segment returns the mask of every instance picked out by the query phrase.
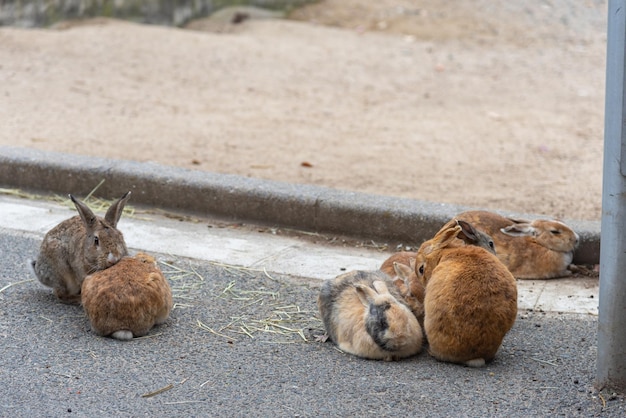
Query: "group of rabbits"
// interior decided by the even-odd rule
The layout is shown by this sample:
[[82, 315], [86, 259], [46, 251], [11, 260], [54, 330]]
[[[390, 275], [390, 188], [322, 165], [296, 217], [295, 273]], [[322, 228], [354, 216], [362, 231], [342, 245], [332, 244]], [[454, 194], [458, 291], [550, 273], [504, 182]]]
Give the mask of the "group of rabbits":
[[129, 256], [123, 235], [116, 227], [130, 194], [130, 190], [108, 208], [104, 218], [97, 216], [81, 201], [69, 195], [79, 214], [60, 223], [45, 235], [37, 259], [30, 263], [34, 273], [41, 283], [52, 288], [60, 301], [69, 304], [81, 303], [88, 317], [92, 329], [98, 336], [109, 336], [121, 340], [127, 340], [145, 335], [155, 325], [166, 321], [172, 308], [172, 298], [171, 289], [153, 257], [140, 252], [133, 257]]
[[[316, 302], [328, 336], [343, 351], [368, 359], [398, 360], [419, 353], [426, 338], [430, 354], [439, 360], [479, 367], [493, 360], [505, 335], [512, 327], [517, 315], [517, 294], [516, 279], [544, 279], [570, 275], [569, 268], [580, 237], [570, 228], [557, 220], [524, 221], [507, 218], [487, 211], [470, 211], [459, 214], [448, 222], [430, 239], [424, 242], [416, 252], [398, 252], [387, 259], [377, 271], [353, 271], [324, 282]], [[81, 201], [69, 195], [79, 214], [60, 223], [45, 235], [37, 259], [30, 263], [34, 273], [41, 283], [52, 288], [61, 303], [82, 304], [95, 334], [125, 340], [145, 335], [154, 325], [166, 322], [172, 308], [172, 290], [152, 256], [142, 253], [129, 257], [123, 234], [116, 228], [124, 207], [130, 196], [128, 192], [109, 207], [104, 218], [97, 216]]]
[[328, 336], [342, 351], [370, 359], [395, 360], [419, 354], [426, 339], [429, 352], [437, 360], [462, 364], [473, 367], [481, 367], [493, 360], [506, 334], [513, 326], [517, 313], [517, 292], [516, 279], [545, 279], [571, 275], [570, 267], [579, 236], [564, 223], [554, 220], [527, 221], [510, 219], [488, 211], [467, 211], [448, 221], [431, 239], [424, 242], [416, 252], [398, 252], [389, 257], [377, 271], [355, 271], [343, 274], [323, 284], [317, 302]]

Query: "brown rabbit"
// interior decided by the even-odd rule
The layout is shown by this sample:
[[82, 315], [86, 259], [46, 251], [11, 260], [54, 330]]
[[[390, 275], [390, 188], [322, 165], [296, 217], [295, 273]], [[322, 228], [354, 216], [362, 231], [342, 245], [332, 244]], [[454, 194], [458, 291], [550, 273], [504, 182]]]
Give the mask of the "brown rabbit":
[[[418, 319], [420, 323], [423, 323], [423, 313], [424, 287], [421, 281], [417, 279], [415, 271], [415, 264], [416, 252], [402, 251], [392, 255], [384, 261], [380, 268], [381, 271], [394, 278], [394, 283]], [[470, 224], [464, 221], [451, 220], [442, 227], [442, 230], [457, 224], [462, 228], [457, 238], [456, 245], [460, 246], [469, 245], [475, 245], [483, 248], [495, 254], [496, 250], [493, 241], [490, 236], [476, 229]]]
[[421, 328], [415, 316], [404, 302], [388, 276], [380, 272], [353, 271], [339, 276], [333, 280], [326, 281], [323, 285], [318, 298], [318, 307], [329, 337], [343, 351], [364, 358], [391, 361], [415, 355], [421, 351], [423, 337]]
[[[461, 220], [455, 218], [447, 222], [440, 230], [442, 230], [458, 224], [461, 228], [461, 233], [458, 238], [457, 245], [475, 245], [484, 248], [493, 254], [497, 253], [496, 247], [492, 238], [486, 233], [476, 228], [467, 221]], [[406, 265], [414, 269], [415, 263], [416, 252], [404, 251], [400, 251], [392, 255], [381, 265], [380, 270], [391, 276], [397, 275], [393, 265], [395, 263]]]
[[429, 352], [438, 360], [464, 364], [475, 367], [480, 367], [494, 358], [505, 335], [513, 325], [517, 315], [517, 291], [515, 278], [495, 255], [481, 247], [469, 245], [459, 247], [457, 235], [462, 231], [460, 225], [452, 226], [448, 223], [435, 237], [421, 245], [416, 256], [416, 274], [425, 286], [424, 309], [424, 328], [429, 344]]
[[532, 221], [518, 220], [504, 217], [498, 214], [486, 211], [468, 211], [457, 215], [456, 219], [469, 222], [492, 237], [495, 243], [498, 258], [502, 261], [517, 279], [544, 279], [567, 276], [573, 274], [569, 269], [573, 259], [574, 252], [579, 242], [578, 234], [562, 222], [554, 220], [536, 220]]
[[118, 262], [128, 251], [122, 234], [116, 227], [121, 216], [125, 204], [130, 197], [130, 191], [113, 203], [107, 211], [104, 218], [97, 216], [82, 202], [71, 195], [69, 196], [80, 214], [62, 222], [48, 232], [44, 237], [37, 260], [30, 262], [34, 274], [42, 284], [53, 288], [55, 294], [61, 302], [76, 304], [80, 302], [81, 285], [85, 277], [89, 274], [109, 267]]
[[109, 336], [121, 340], [130, 340], [134, 337], [144, 336], [156, 324], [161, 324], [166, 321], [172, 308], [172, 296], [170, 286], [158, 267], [154, 258], [144, 253], [139, 253], [134, 257], [126, 256], [112, 267], [94, 273], [86, 277], [82, 286], [82, 304], [90, 321], [92, 330], [99, 336]]

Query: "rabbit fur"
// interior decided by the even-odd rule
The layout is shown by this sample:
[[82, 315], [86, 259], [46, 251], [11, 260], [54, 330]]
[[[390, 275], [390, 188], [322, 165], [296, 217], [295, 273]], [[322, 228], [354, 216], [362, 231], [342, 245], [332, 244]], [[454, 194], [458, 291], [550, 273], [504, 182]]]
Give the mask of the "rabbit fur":
[[126, 256], [113, 266], [87, 276], [83, 282], [81, 295], [83, 307], [90, 321], [92, 330], [99, 336], [109, 336], [121, 340], [129, 340], [133, 338], [146, 335], [155, 324], [161, 324], [166, 321], [172, 308], [172, 298], [171, 289], [153, 257], [143, 253], [138, 253], [134, 257]]
[[37, 259], [29, 263], [33, 272], [41, 283], [53, 289], [55, 294], [61, 302], [71, 304], [79, 303], [82, 282], [87, 275], [112, 266], [128, 253], [123, 235], [117, 228], [117, 224], [122, 214], [124, 206], [130, 197], [130, 190], [108, 208], [104, 218], [97, 216], [82, 202], [71, 195], [69, 196], [78, 211], [78, 215], [64, 221], [57, 225], [46, 234], [41, 245]]
[[483, 366], [494, 358], [506, 334], [513, 326], [517, 313], [517, 291], [515, 278], [494, 254], [481, 247], [471, 245], [459, 246], [457, 237], [461, 230], [460, 225], [452, 226], [448, 224], [432, 238], [421, 245], [416, 256], [416, 275], [425, 287], [424, 306], [424, 330], [429, 343], [429, 353], [438, 360], [463, 364], [475, 367]]
[[[418, 252], [402, 251], [392, 255], [381, 265], [380, 270], [393, 278], [394, 283], [407, 303], [411, 308], [421, 324], [423, 323], [423, 317], [424, 286], [420, 280], [418, 280], [415, 270], [415, 260]], [[493, 241], [490, 236], [476, 229], [469, 222], [461, 221], [451, 220], [441, 228], [444, 229], [454, 225], [459, 225], [461, 229], [455, 244], [459, 246], [469, 245], [473, 245], [481, 247], [495, 254], [496, 250]]]
[[564, 223], [556, 220], [547, 220], [543, 219], [530, 221], [508, 218], [492, 212], [484, 211], [468, 211], [457, 215], [455, 219], [470, 222], [476, 228], [490, 235], [494, 241], [498, 257], [517, 279], [545, 279], [568, 276], [572, 274], [570, 267], [573, 260], [574, 252], [579, 242], [579, 235]]
[[322, 287], [317, 301], [319, 310], [329, 337], [343, 351], [364, 358], [391, 361], [415, 355], [421, 351], [423, 336], [420, 325], [389, 277], [381, 272], [352, 271], [339, 276], [333, 280], [326, 281]]

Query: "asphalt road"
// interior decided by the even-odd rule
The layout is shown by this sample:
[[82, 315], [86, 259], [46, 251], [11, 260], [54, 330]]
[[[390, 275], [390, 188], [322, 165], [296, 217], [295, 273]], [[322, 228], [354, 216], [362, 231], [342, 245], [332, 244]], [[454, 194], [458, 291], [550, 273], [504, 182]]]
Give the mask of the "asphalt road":
[[315, 342], [315, 337], [324, 333], [314, 305], [320, 281], [223, 266], [172, 256], [157, 255], [173, 289], [176, 306], [167, 323], [154, 329], [148, 337], [126, 342], [97, 337], [91, 331], [81, 308], [57, 303], [50, 290], [30, 279], [25, 260], [35, 256], [41, 236], [0, 229], [0, 382], [0, 416], [341, 416], [495, 416], [518, 417], [541, 416], [625, 416], [626, 404], [622, 397], [593, 389], [596, 355], [596, 316], [522, 311], [493, 363], [479, 370], [434, 361], [426, 352], [405, 361], [387, 363], [364, 360], [339, 352], [330, 342]]

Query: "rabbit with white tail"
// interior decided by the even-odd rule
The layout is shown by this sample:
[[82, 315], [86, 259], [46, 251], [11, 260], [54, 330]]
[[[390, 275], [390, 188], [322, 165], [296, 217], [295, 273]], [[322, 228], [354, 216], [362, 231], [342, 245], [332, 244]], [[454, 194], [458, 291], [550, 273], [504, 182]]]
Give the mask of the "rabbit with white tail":
[[70, 198], [74, 204], [79, 214], [60, 223], [46, 234], [41, 245], [39, 254], [36, 260], [30, 262], [33, 272], [41, 283], [53, 289], [55, 294], [61, 302], [71, 304], [79, 303], [82, 282], [87, 275], [96, 271], [105, 269], [115, 264], [128, 253], [123, 235], [116, 227], [126, 203], [130, 196], [130, 190], [110, 206], [106, 213], [104, 218], [97, 216], [82, 202], [70, 194]]
[[462, 229], [459, 224], [448, 223], [431, 239], [423, 243], [418, 250], [415, 261], [415, 273], [424, 286], [424, 330], [429, 343], [429, 353], [439, 360], [477, 367], [483, 366], [494, 358], [506, 334], [514, 324], [517, 313], [517, 290], [515, 278], [493, 253], [479, 246], [458, 244], [458, 237]]
[[152, 256], [139, 252], [135, 257], [126, 256], [113, 266], [96, 272], [86, 277], [82, 285], [81, 302], [90, 321], [92, 330], [99, 336], [110, 336], [119, 340], [130, 340], [134, 337], [145, 336], [153, 326], [164, 323], [169, 316], [172, 306], [172, 296], [171, 289], [166, 279]]
[[403, 299], [390, 277], [381, 272], [354, 271], [339, 276], [333, 280], [326, 281], [323, 285], [318, 298], [318, 307], [327, 332], [332, 341], [343, 351], [364, 358], [391, 361], [415, 355], [421, 351], [423, 336], [420, 324]]

